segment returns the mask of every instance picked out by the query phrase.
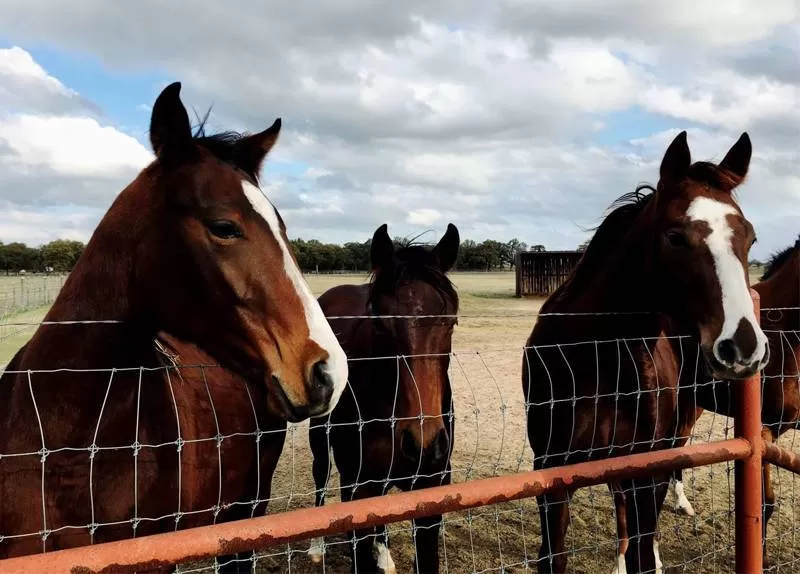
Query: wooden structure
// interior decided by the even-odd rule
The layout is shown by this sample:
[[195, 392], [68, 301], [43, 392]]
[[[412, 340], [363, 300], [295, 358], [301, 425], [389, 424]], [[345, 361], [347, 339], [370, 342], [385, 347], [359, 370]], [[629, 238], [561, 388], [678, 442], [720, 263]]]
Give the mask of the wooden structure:
[[584, 253], [580, 251], [545, 251], [543, 252], [522, 252], [517, 254], [515, 263], [516, 269], [516, 297], [533, 296], [546, 297], [553, 293], [570, 274]]

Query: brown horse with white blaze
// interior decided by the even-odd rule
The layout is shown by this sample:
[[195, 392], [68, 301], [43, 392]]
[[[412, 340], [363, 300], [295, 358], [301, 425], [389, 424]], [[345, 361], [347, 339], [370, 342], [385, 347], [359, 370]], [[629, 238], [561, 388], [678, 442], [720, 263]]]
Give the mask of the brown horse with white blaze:
[[[316, 506], [322, 505], [330, 469], [331, 448], [340, 476], [342, 501], [381, 495], [393, 487], [409, 490], [449, 483], [454, 426], [450, 380], [448, 375], [452, 338], [459, 302], [456, 290], [445, 274], [456, 262], [460, 242], [457, 228], [453, 224], [433, 249], [418, 245], [396, 249], [384, 224], [376, 230], [371, 243], [372, 282], [368, 285], [344, 285], [328, 290], [319, 300], [350, 360], [349, 388], [329, 417], [312, 419], [309, 440], [314, 457], [313, 472], [317, 493]], [[354, 572], [395, 572], [385, 527], [353, 532], [355, 539], [351, 565]], [[438, 536], [442, 519], [440, 515], [414, 520], [415, 565], [418, 572], [427, 573], [439, 572]], [[322, 559], [322, 540], [314, 540], [308, 554], [315, 560]], [[336, 319], [345, 316], [359, 317], [350, 319]]]
[[[776, 441], [784, 432], [800, 427], [800, 236], [795, 243], [778, 252], [770, 259], [760, 281], [752, 287], [759, 293], [761, 306], [761, 323], [769, 343], [769, 360], [762, 373], [762, 422], [764, 426], [762, 433], [765, 440]], [[698, 404], [707, 410], [727, 416], [734, 416], [733, 410], [731, 381], [716, 380], [711, 384], [704, 385], [696, 393]], [[776, 498], [771, 478], [771, 465], [765, 464], [763, 469], [764, 481], [764, 514], [763, 527], [765, 532], [774, 510]]]
[[347, 359], [302, 276], [290, 250], [282, 219], [257, 185], [261, 164], [279, 135], [280, 120], [258, 134], [193, 135], [177, 82], [164, 88], [153, 106], [149, 136], [157, 158], [118, 195], [99, 225], [48, 314], [44, 323], [10, 362], [0, 380], [0, 558], [146, 535], [250, 515], [269, 494], [269, 480], [281, 450], [286, 423], [326, 414], [335, 406], [347, 382]]
[[[528, 341], [523, 361], [523, 389], [528, 410], [528, 435], [538, 469], [685, 444], [698, 411], [693, 397], [694, 372], [682, 365], [707, 364], [717, 377], [744, 378], [758, 371], [768, 359], [767, 341], [755, 317], [748, 288], [747, 255], [756, 235], [731, 194], [747, 175], [752, 149], [748, 136], [744, 133], [720, 163], [692, 162], [685, 131], [680, 133], [668, 148], [661, 163], [658, 187], [624, 196], [602, 222], [570, 277], [545, 303]], [[657, 520], [670, 479], [668, 475], [623, 481], [611, 488], [622, 495], [626, 516], [618, 516], [618, 528], [631, 537], [621, 545], [618, 571], [649, 572], [661, 570], [656, 541]], [[569, 520], [568, 501], [572, 491], [559, 489], [538, 498], [543, 535], [538, 564], [540, 572], [565, 572], [567, 559], [564, 543]], [[685, 345], [686, 335], [699, 340], [699, 346]]]

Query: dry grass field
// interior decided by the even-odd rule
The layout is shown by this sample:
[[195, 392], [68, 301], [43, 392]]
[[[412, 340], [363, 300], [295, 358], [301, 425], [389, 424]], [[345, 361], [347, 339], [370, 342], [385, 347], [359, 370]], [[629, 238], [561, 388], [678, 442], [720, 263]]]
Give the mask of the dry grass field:
[[[532, 454], [526, 440], [524, 408], [520, 376], [522, 349], [542, 300], [515, 298], [513, 273], [474, 274], [458, 273], [451, 275], [459, 291], [462, 315], [454, 335], [454, 355], [451, 368], [457, 424], [453, 465], [455, 482], [531, 469]], [[660, 520], [661, 540], [660, 549], [666, 572], [733, 572], [733, 464], [724, 464], [685, 472], [686, 492], [698, 514], [691, 518], [673, 512], [671, 494]], [[539, 516], [534, 499], [445, 516], [441, 559], [449, 572], [509, 572], [534, 571], [540, 538]], [[615, 521], [611, 498], [605, 485], [579, 491], [571, 503], [571, 524], [568, 535], [569, 571], [583, 574], [610, 573], [616, 560]], [[274, 482], [270, 512], [313, 505], [313, 485], [306, 424], [292, 425]], [[780, 505], [770, 526], [769, 553], [775, 572], [796, 572], [800, 551], [796, 490], [800, 485], [786, 472], [774, 473]], [[258, 561], [261, 572], [323, 572], [323, 566], [312, 564], [305, 554], [307, 543], [274, 549]], [[400, 572], [410, 572], [413, 559], [410, 522], [390, 526], [392, 553]], [[731, 420], [706, 413], [695, 429], [695, 441], [707, 441], [732, 435]], [[350, 569], [344, 537], [329, 538], [324, 572], [346, 572]], [[12, 327], [0, 327], [0, 364], [4, 364], [29, 335], [31, 330], [14, 332]], [[367, 276], [309, 276], [309, 281], [316, 295], [341, 282], [366, 282]], [[5, 320], [37, 321], [44, 313], [41, 308]], [[781, 442], [791, 447], [795, 436], [790, 432]], [[328, 502], [338, 499], [334, 488]]]

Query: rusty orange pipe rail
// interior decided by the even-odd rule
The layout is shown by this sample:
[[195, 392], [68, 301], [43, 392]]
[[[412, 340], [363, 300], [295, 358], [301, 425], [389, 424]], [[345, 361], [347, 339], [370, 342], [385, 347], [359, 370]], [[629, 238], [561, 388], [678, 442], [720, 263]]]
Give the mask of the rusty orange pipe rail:
[[312, 537], [342, 533], [358, 527], [368, 527], [536, 496], [555, 488], [577, 488], [654, 474], [664, 474], [676, 469], [708, 465], [752, 456], [753, 450], [749, 442], [740, 437], [716, 442], [623, 456], [418, 490], [347, 502], [336, 503], [317, 508], [307, 508], [233, 522], [10, 559], [0, 562], [0, 569], [4, 574], [119, 573], [145, 568], [155, 568], [192, 560], [200, 560], [226, 554], [255, 550]]
[[[761, 416], [761, 381], [760, 372], [752, 377], [736, 384], [737, 400], [734, 425], [736, 436], [745, 440], [753, 447], [749, 455], [735, 463], [735, 556], [736, 572], [743, 574], [759, 574], [763, 571], [762, 534], [762, 453], [765, 447], [761, 434], [762, 427]], [[750, 289], [756, 318], [760, 318], [760, 297], [757, 291]]]
[[765, 463], [767, 462], [796, 474], [800, 474], [800, 457], [795, 453], [773, 443], [764, 441], [763, 452], [762, 458]]

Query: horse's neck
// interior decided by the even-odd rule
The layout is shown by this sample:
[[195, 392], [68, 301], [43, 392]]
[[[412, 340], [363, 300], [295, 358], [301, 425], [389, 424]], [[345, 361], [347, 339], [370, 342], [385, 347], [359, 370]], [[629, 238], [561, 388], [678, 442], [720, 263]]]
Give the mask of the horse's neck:
[[[113, 238], [105, 237], [100, 228], [76, 267], [71, 273], [44, 321], [57, 324], [44, 324], [39, 327], [24, 352], [22, 368], [47, 369], [60, 368], [83, 369], [136, 367], [152, 362], [154, 355], [152, 342], [155, 332], [148, 328], [143, 320], [133, 314], [131, 301], [136, 298], [133, 288], [133, 255], [136, 251], [138, 239], [136, 233], [130, 233], [126, 239], [121, 239], [117, 233]], [[111, 321], [107, 325], [95, 321]]]
[[800, 258], [796, 254], [772, 277], [755, 285], [754, 289], [759, 292], [761, 299], [760, 303], [762, 309], [779, 309], [776, 311], [765, 311], [762, 315], [763, 328], [785, 331], [800, 331], [800, 288]]
[[[547, 310], [554, 313], [575, 313], [579, 315], [569, 320], [571, 330], [585, 339], [602, 337], [607, 338], [654, 337], [660, 335], [667, 326], [666, 317], [655, 313], [662, 310], [655, 307], [657, 298], [652, 295], [655, 291], [653, 278], [648, 274], [643, 252], [629, 251], [609, 257], [597, 274], [590, 286], [570, 296], [565, 303]], [[557, 321], [562, 322], [562, 317], [554, 317]]]

